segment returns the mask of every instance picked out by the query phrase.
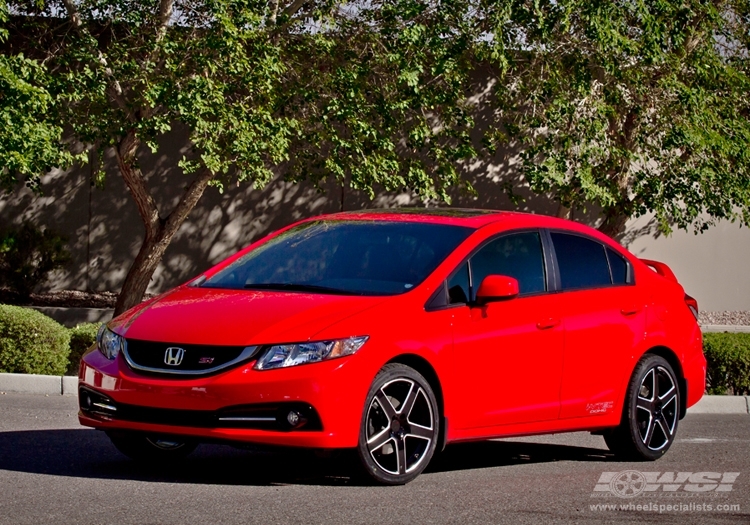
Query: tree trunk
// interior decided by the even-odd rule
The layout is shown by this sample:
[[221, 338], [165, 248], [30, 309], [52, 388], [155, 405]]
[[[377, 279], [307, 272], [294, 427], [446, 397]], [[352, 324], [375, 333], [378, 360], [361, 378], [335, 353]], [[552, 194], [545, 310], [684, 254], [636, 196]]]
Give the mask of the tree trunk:
[[558, 207], [556, 214], [556, 218], [568, 219], [572, 218], [571, 217], [571, 213], [572, 209], [567, 207], [561, 202], [559, 202]]
[[178, 203], [165, 219], [161, 218], [156, 204], [148, 189], [145, 178], [139, 168], [136, 158], [137, 150], [140, 143], [134, 132], [130, 132], [119, 144], [116, 152], [119, 170], [136, 204], [145, 228], [145, 235], [143, 243], [127, 275], [115, 306], [114, 316], [119, 315], [137, 304], [142, 300], [151, 278], [176, 232], [200, 199], [212, 177], [211, 171], [205, 170], [198, 172]]
[[600, 232], [613, 238], [616, 238], [621, 235], [624, 231], [629, 215], [623, 212], [619, 206], [614, 206], [607, 209], [602, 224], [597, 228]]
[[153, 274], [162, 258], [173, 235], [166, 236], [163, 226], [156, 232], [150, 232], [147, 225], [146, 236], [134, 261], [129, 270], [117, 300], [115, 307], [114, 316], [118, 315], [141, 302]]

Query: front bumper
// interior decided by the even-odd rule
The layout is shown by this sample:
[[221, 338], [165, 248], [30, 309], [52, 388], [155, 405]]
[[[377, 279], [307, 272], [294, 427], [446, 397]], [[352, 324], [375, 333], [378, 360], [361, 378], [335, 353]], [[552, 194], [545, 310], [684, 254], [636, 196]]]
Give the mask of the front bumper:
[[[210, 441], [215, 440], [316, 448], [348, 448], [357, 446], [361, 418], [367, 391], [376, 371], [370, 371], [356, 355], [320, 363], [267, 371], [252, 370], [252, 361], [212, 376], [185, 379], [137, 374], [127, 364], [121, 354], [112, 362], [96, 351], [84, 356], [79, 375], [79, 391], [103, 396], [114, 409], [79, 410], [79, 420], [81, 424], [102, 430], [128, 430], [170, 435], [182, 435]], [[248, 424], [247, 411], [269, 408], [282, 421], [283, 410], [302, 407], [301, 413], [318, 422], [295, 429], [283, 428], [283, 424]], [[88, 402], [84, 394], [80, 402]]]

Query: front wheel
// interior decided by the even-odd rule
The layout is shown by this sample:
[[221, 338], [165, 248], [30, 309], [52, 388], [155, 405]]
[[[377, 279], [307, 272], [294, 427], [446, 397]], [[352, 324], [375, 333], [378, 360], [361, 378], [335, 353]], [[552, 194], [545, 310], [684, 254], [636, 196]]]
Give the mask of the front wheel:
[[653, 461], [663, 456], [674, 441], [679, 419], [680, 395], [677, 378], [670, 364], [663, 358], [657, 355], [647, 354], [638, 362], [629, 384], [621, 425], [605, 433], [604, 437], [609, 449], [622, 459]]
[[428, 465], [436, 449], [439, 433], [438, 407], [434, 393], [429, 383], [416, 370], [401, 364], [387, 364], [377, 375], [367, 396], [358, 445], [358, 453], [365, 471], [372, 479], [381, 484], [394, 485], [404, 484], [416, 478]]
[[196, 449], [197, 443], [193, 441], [162, 436], [156, 436], [132, 432], [107, 432], [108, 436], [114, 445], [120, 452], [134, 460], [145, 462], [173, 462], [184, 458]]

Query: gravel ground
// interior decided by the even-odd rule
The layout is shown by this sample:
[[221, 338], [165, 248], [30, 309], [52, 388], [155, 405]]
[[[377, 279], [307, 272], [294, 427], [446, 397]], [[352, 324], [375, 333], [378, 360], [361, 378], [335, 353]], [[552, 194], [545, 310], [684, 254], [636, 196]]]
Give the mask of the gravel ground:
[[714, 312], [710, 311], [703, 311], [699, 313], [699, 322], [703, 325], [742, 325], [746, 326], [750, 325], [750, 311], [718, 311]]

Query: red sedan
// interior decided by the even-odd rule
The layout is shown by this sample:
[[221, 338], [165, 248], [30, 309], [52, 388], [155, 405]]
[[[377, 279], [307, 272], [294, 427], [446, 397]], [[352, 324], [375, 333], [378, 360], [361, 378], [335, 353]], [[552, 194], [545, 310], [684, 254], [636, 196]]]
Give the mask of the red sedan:
[[301, 221], [255, 243], [186, 284], [143, 303], [101, 327], [95, 348], [83, 357], [79, 379], [80, 423], [106, 432], [120, 451], [136, 459], [177, 459], [191, 452], [200, 441], [227, 441], [315, 448], [355, 448], [365, 471], [377, 482], [397, 485], [414, 479], [447, 443], [501, 437], [584, 430], [602, 434], [611, 451], [624, 458], [650, 460], [662, 457], [674, 440], [679, 420], [705, 391], [705, 363], [695, 301], [685, 293], [666, 264], [640, 260], [607, 237], [590, 228], [569, 221], [528, 214], [474, 210], [437, 209], [342, 213]]

